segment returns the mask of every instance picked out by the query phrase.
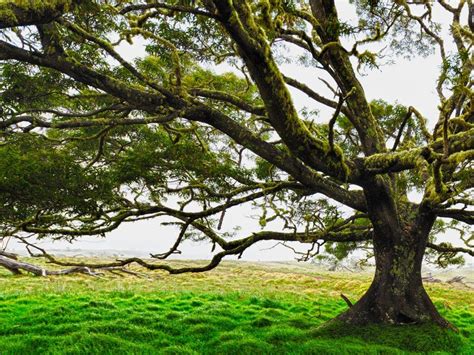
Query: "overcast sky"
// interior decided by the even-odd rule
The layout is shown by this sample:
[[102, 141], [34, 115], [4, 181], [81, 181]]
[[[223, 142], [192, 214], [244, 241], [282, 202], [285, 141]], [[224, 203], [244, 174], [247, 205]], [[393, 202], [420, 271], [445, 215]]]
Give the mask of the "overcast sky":
[[[397, 102], [406, 106], [413, 105], [430, 121], [431, 126], [436, 119], [438, 102], [435, 90], [435, 85], [440, 65], [439, 56], [434, 55], [426, 58], [419, 57], [410, 59], [397, 58], [395, 64], [371, 71], [360, 77], [368, 99], [383, 99], [392, 103]], [[173, 242], [177, 232], [174, 228], [161, 226], [159, 221], [155, 220], [126, 224], [108, 234], [106, 239], [87, 237], [71, 245], [64, 242], [42, 242], [43, 247], [61, 249], [67, 248], [89, 250], [116, 250], [128, 254], [142, 255], [149, 252], [154, 253], [166, 251]], [[248, 249], [243, 255], [242, 260], [293, 260], [295, 256], [292, 252], [281, 246], [269, 249], [275, 242], [262, 242]], [[224, 230], [231, 230], [236, 226], [240, 226], [242, 235], [259, 230], [258, 221], [250, 216], [256, 213], [247, 207], [238, 207], [228, 210], [224, 223]], [[321, 83], [318, 77], [321, 73], [308, 68], [304, 68], [294, 65], [284, 65], [281, 70], [286, 74], [304, 82], [330, 98], [331, 94]], [[186, 243], [180, 249], [184, 252], [179, 258], [190, 259], [202, 259], [210, 257], [210, 245], [205, 243]], [[340, 17], [346, 19], [355, 18], [355, 12], [347, 0], [336, 1]], [[137, 42], [134, 47], [124, 45], [121, 49], [123, 55], [130, 60], [144, 51]], [[293, 91], [295, 104], [299, 107], [305, 106], [321, 109], [321, 106], [317, 106], [304, 95]], [[327, 122], [333, 111], [322, 109], [320, 113], [320, 119]], [[446, 24], [449, 19], [440, 17], [438, 12], [435, 12], [435, 19]]]

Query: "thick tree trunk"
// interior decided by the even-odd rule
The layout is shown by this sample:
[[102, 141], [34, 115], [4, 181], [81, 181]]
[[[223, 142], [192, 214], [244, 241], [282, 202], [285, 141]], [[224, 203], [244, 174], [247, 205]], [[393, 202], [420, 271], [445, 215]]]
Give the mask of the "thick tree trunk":
[[[432, 221], [428, 216], [422, 216], [421, 222], [416, 223], [404, 229], [400, 235], [376, 235], [374, 242], [374, 250], [376, 262], [376, 271], [371, 286], [363, 297], [347, 311], [339, 316], [338, 319], [352, 324], [380, 323], [393, 324], [403, 324], [432, 322], [444, 327], [451, 327], [450, 323], [443, 318], [438, 312], [430, 299], [423, 286], [421, 273], [422, 261]], [[387, 231], [393, 230], [389, 226]], [[390, 225], [389, 220], [385, 225]], [[397, 219], [398, 215], [392, 218]]]

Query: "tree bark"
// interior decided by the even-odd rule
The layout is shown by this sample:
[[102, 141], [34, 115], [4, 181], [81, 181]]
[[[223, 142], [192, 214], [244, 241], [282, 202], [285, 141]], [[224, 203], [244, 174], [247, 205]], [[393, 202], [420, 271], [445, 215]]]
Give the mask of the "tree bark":
[[[454, 327], [439, 314], [423, 286], [421, 272], [422, 263], [430, 229], [434, 220], [430, 215], [421, 213], [413, 224], [407, 224], [400, 235], [390, 234], [386, 235], [376, 234], [374, 238], [374, 251], [376, 263], [376, 272], [371, 285], [368, 290], [358, 302], [337, 318], [347, 323], [360, 325], [371, 323], [400, 324], [410, 324], [431, 322], [443, 327], [452, 328]], [[392, 216], [392, 221], [387, 221], [386, 225], [393, 225], [400, 216]]]

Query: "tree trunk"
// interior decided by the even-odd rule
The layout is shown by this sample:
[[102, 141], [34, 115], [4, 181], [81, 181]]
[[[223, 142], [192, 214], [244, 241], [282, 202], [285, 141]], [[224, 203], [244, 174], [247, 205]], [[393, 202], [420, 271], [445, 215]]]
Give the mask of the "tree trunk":
[[428, 216], [419, 215], [417, 223], [412, 224], [400, 231], [393, 233], [395, 228], [390, 228], [395, 224], [399, 224], [399, 216], [393, 216], [392, 221], [385, 221], [385, 235], [377, 234], [374, 240], [374, 251], [376, 263], [376, 270], [374, 278], [370, 287], [360, 300], [347, 311], [339, 316], [338, 319], [352, 324], [380, 323], [393, 324], [403, 324], [433, 322], [443, 327], [453, 327], [438, 312], [430, 299], [423, 286], [421, 272], [422, 262], [430, 229], [434, 220]]

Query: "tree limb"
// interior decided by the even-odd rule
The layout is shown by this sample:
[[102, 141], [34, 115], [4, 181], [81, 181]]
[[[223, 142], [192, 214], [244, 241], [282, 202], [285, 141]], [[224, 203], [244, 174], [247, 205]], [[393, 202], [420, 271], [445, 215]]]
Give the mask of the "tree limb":
[[437, 215], [438, 217], [449, 218], [453, 219], [472, 225], [474, 224], [474, 211], [462, 209], [435, 209], [434, 211]]
[[454, 247], [443, 245], [439, 245], [432, 243], [428, 243], [427, 246], [428, 247], [441, 253], [466, 253], [472, 256], [474, 256], [474, 250], [469, 249], [460, 247]]
[[32, 2], [23, 2], [8, 0], [0, 1], [0, 29], [22, 26], [37, 25], [50, 23], [67, 11], [79, 1], [76, 0], [50, 0], [31, 3]]

